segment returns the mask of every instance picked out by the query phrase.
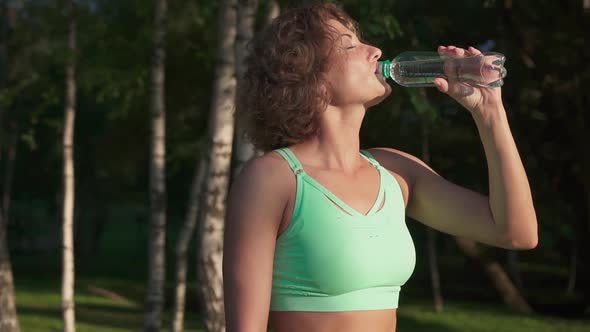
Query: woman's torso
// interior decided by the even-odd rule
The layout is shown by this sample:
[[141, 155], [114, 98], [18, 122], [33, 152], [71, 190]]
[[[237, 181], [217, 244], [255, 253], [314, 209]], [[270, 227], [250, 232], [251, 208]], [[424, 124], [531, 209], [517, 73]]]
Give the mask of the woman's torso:
[[[382, 309], [378, 310], [343, 311], [333, 312], [283, 311], [270, 311], [270, 321], [273, 332], [304, 331], [314, 332], [327, 331], [357, 332], [364, 331], [390, 332], [395, 331], [396, 321], [396, 309]], [[352, 176], [333, 171], [327, 171], [304, 166], [306, 174], [322, 185], [350, 208], [363, 214], [370, 210], [376, 202], [377, 194], [383, 182], [380, 175], [371, 164], [367, 163]], [[279, 236], [288, 228], [293, 215], [296, 191], [296, 187], [294, 183], [279, 229]], [[407, 201], [408, 193], [407, 182], [399, 175], [387, 170], [399, 185], [399, 192], [403, 198], [404, 208]], [[385, 199], [375, 211], [379, 211], [387, 201]]]
[[270, 324], [272, 332], [364, 332], [368, 331], [373, 332], [396, 332], [396, 317], [397, 309], [389, 309], [387, 310], [380, 310], [345, 312], [294, 312], [270, 311]]

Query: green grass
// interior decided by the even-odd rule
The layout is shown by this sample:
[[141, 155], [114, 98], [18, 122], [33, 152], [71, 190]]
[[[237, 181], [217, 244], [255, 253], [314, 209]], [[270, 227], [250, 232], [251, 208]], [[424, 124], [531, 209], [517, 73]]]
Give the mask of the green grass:
[[[106, 226], [96, 254], [91, 256], [77, 253], [76, 270], [76, 288], [75, 292], [76, 312], [76, 326], [78, 332], [100, 332], [137, 331], [141, 330], [143, 320], [145, 296], [145, 286], [147, 279], [147, 231], [145, 225], [134, 222], [109, 222]], [[27, 253], [17, 251], [11, 253], [14, 273], [17, 309], [22, 332], [45, 332], [62, 331], [61, 304], [61, 255], [56, 249], [51, 251]], [[194, 264], [189, 264], [196, 261], [194, 243], [190, 249], [187, 293], [185, 317], [186, 331], [203, 331], [197, 309]], [[169, 331], [171, 319], [172, 290], [174, 277], [174, 244], [176, 239], [178, 224], [170, 224], [167, 235], [168, 248], [167, 252], [166, 307], [163, 318], [162, 331]], [[126, 300], [116, 300], [103, 297], [90, 290], [89, 285], [112, 291]]]
[[[590, 332], [590, 315], [586, 314], [586, 320], [560, 318], [537, 314], [528, 316], [511, 313], [501, 302], [493, 288], [482, 273], [460, 255], [451, 254], [440, 257], [442, 285], [446, 303], [444, 313], [436, 314], [431, 306], [426, 258], [423, 254], [419, 256], [414, 274], [402, 292], [398, 314], [398, 332], [452, 332], [457, 331], [480, 332], [495, 331], [542, 332]], [[132, 222], [109, 222], [96, 254], [91, 257], [78, 257], [76, 283], [76, 314], [77, 332], [90, 332], [139, 331], [142, 327], [147, 267], [147, 232], [144, 225]], [[17, 306], [22, 332], [45, 332], [62, 331], [60, 302], [61, 274], [60, 252], [56, 250], [49, 252], [24, 253], [12, 252], [15, 281]], [[562, 312], [580, 297], [563, 297], [563, 287], [567, 276], [562, 265], [545, 261], [538, 263], [527, 260], [521, 267], [526, 288], [526, 297], [540, 304], [556, 306]], [[194, 262], [194, 242], [190, 252], [189, 287], [187, 291], [186, 331], [203, 331], [197, 307]], [[164, 314], [163, 331], [169, 331], [172, 297], [174, 258], [173, 252], [176, 235], [175, 225], [171, 224], [168, 233], [166, 300], [167, 306]], [[116, 293], [126, 300], [121, 300], [106, 298], [91, 291], [89, 286], [99, 287]]]
[[423, 332], [427, 331], [446, 332], [458, 331], [479, 332], [515, 331], [522, 332], [590, 332], [590, 321], [560, 319], [537, 315], [530, 316], [512, 313], [502, 305], [492, 305], [475, 302], [447, 301], [443, 313], [436, 313], [431, 303], [423, 300], [410, 299], [404, 302], [402, 298], [398, 312], [398, 331], [405, 332], [419, 331]]
[[[430, 302], [425, 300], [401, 298], [398, 313], [398, 331], [408, 332], [419, 331], [447, 332], [458, 331], [481, 332], [513, 331], [524, 332], [586, 332], [590, 331], [590, 321], [560, 319], [537, 315], [526, 316], [512, 313], [503, 306], [485, 304], [477, 302], [447, 301], [444, 312], [439, 314], [435, 313]], [[81, 332], [103, 332], [138, 331], [141, 326], [143, 315], [141, 302], [127, 302], [108, 299], [90, 293], [84, 286], [91, 282], [102, 287], [111, 286], [116, 289], [122, 287], [138, 288], [134, 281], [126, 282], [122, 280], [106, 280], [80, 280], [76, 295], [76, 308], [77, 330]], [[60, 305], [59, 282], [55, 280], [51, 282], [45, 282], [38, 280], [28, 280], [17, 284], [17, 299], [20, 322], [23, 332], [51, 331], [62, 331]], [[203, 331], [196, 313], [187, 312], [187, 331]], [[164, 331], [169, 331], [169, 310], [165, 316]]]
[[[76, 319], [77, 331], [99, 332], [138, 331], [142, 327], [143, 313], [143, 300], [144, 288], [135, 281], [84, 278], [77, 281], [76, 294]], [[62, 331], [60, 288], [59, 280], [41, 280], [26, 279], [17, 281], [16, 288], [17, 308], [21, 326], [23, 332], [45, 332]], [[185, 316], [186, 331], [203, 331], [196, 313], [188, 311]], [[89, 289], [89, 285], [109, 290], [121, 295], [126, 299], [110, 299], [96, 294]], [[163, 325], [163, 331], [169, 330], [170, 322], [170, 310], [166, 310]], [[128, 294], [137, 294], [133, 297], [127, 297]]]

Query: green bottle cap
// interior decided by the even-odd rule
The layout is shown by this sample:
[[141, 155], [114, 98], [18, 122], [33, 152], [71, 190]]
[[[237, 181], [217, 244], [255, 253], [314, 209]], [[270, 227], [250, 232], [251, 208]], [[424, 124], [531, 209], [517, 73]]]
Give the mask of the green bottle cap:
[[391, 78], [391, 60], [382, 60], [384, 61], [379, 61], [379, 63], [381, 67], [381, 74], [384, 78], [388, 79]]

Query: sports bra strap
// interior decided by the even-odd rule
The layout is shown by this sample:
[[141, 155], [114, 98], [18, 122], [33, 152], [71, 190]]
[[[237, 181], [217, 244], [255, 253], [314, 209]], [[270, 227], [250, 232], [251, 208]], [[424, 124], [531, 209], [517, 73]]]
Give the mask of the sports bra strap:
[[375, 168], [379, 169], [380, 165], [376, 159], [375, 159], [371, 153], [366, 150], [362, 149], [361, 151], [360, 149], [361, 154], [367, 158], [364, 159], [367, 159]]
[[[301, 164], [297, 158], [289, 148], [286, 147], [274, 150], [279, 153], [288, 163], [293, 172], [297, 175], [303, 172], [303, 168]], [[379, 169], [380, 165], [376, 159], [375, 159], [371, 153], [366, 150], [360, 150], [361, 154], [376, 168]]]
[[274, 150], [279, 153], [288, 163], [293, 172], [297, 175], [303, 172], [303, 168], [301, 164], [289, 148], [286, 147], [279, 149]]

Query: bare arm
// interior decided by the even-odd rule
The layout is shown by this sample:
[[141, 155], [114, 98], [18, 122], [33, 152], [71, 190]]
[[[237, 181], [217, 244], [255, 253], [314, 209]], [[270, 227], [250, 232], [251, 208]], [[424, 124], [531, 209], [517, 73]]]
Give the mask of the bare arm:
[[[378, 149], [374, 152], [393, 170], [399, 170], [406, 180], [410, 189], [407, 210], [409, 216], [440, 231], [499, 247], [511, 249], [530, 249], [536, 247], [538, 240], [537, 220], [528, 179], [508, 124], [506, 113], [501, 98], [501, 88], [490, 89], [471, 86], [458, 82], [436, 78], [435, 83], [440, 91], [449, 94], [470, 112], [477, 126], [487, 159], [489, 183], [489, 197], [456, 185], [446, 180], [417, 158], [394, 149]], [[452, 46], [446, 47], [440, 46], [438, 52], [458, 57], [480, 54], [474, 47], [466, 50]]]
[[456, 236], [467, 238], [490, 245], [510, 249], [531, 249], [537, 245], [537, 221], [527, 178], [513, 139], [504, 115], [500, 112], [495, 115], [499, 118], [491, 121], [476, 120], [487, 158], [490, 188], [490, 197], [457, 185], [443, 178], [418, 158], [397, 150], [387, 148], [371, 149], [376, 158], [387, 168], [399, 172], [408, 184], [408, 195], [407, 214], [412, 218], [440, 231]]
[[226, 328], [228, 332], [266, 332], [269, 312], [272, 281], [273, 260], [277, 233], [286, 202], [283, 185], [285, 172], [280, 172], [282, 165], [277, 165], [277, 158], [264, 156], [247, 163], [231, 188], [228, 200], [228, 210], [225, 228], [223, 269]]
[[538, 240], [538, 226], [529, 183], [525, 170], [509, 127], [505, 109], [501, 105], [496, 109], [488, 108], [480, 112], [471, 112], [476, 124], [482, 141], [486, 156], [489, 176], [489, 205], [495, 222], [501, 233], [508, 237], [509, 242], [514, 248], [529, 249], [536, 247]]
[[414, 156], [398, 150], [387, 148], [378, 148], [370, 150], [383, 166], [400, 174], [407, 184], [407, 202], [406, 211], [408, 216], [428, 226], [445, 233], [474, 240], [494, 246], [506, 248], [512, 247], [496, 226], [486, 196], [455, 184], [440, 176], [426, 164]]

